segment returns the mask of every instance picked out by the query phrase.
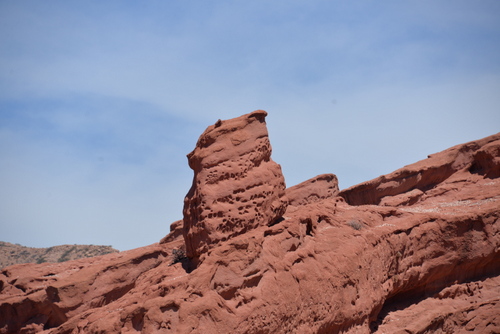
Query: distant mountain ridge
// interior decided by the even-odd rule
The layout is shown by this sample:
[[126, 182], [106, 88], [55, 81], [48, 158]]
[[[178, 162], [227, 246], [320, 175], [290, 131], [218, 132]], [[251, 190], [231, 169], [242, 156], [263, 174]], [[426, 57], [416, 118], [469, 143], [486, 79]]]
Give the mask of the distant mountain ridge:
[[45, 248], [36, 248], [23, 246], [18, 244], [14, 244], [7, 242], [0, 241], [0, 269], [15, 264], [29, 263], [60, 262], [65, 262], [65, 261], [91, 257], [112, 253], [120, 252], [110, 246], [90, 245], [62, 245]]

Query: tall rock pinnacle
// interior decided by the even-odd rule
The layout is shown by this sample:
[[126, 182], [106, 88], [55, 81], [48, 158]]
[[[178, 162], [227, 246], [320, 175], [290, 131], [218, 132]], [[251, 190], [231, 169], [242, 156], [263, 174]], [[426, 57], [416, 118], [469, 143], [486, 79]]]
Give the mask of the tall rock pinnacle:
[[287, 206], [285, 195], [285, 183], [280, 166], [271, 159], [271, 149], [265, 119], [267, 112], [259, 110], [230, 120], [219, 121], [208, 127], [200, 137], [194, 150], [188, 156], [189, 165], [194, 171], [193, 184], [184, 201], [184, 221], [183, 232], [186, 245], [186, 252], [189, 257], [198, 257], [214, 245], [259, 226], [272, 224], [284, 214]]

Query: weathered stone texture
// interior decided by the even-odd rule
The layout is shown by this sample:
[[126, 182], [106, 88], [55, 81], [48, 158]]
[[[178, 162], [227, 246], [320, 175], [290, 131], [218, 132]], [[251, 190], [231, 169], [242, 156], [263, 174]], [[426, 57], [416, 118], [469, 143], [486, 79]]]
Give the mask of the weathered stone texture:
[[188, 257], [197, 257], [220, 242], [258, 227], [271, 224], [281, 217], [286, 210], [285, 183], [280, 166], [271, 159], [271, 147], [265, 122], [266, 112], [260, 110], [231, 120], [220, 121], [206, 129], [199, 139], [195, 149], [188, 155], [189, 165], [194, 171], [193, 185], [184, 201], [184, 235]]

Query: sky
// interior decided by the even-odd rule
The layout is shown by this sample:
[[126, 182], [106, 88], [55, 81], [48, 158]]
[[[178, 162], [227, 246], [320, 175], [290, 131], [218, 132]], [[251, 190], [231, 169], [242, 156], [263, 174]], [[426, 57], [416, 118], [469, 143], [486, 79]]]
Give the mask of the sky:
[[110, 245], [122, 251], [155, 243], [169, 232], [170, 223], [182, 218], [183, 199], [191, 185], [193, 172], [188, 168], [186, 154], [193, 150], [199, 136], [210, 124], [261, 109], [270, 113], [266, 119], [273, 151], [272, 159], [281, 165], [288, 187], [323, 173], [336, 173], [341, 189], [378, 177], [455, 145], [499, 133], [500, 127], [500, 0], [340, 1], [312, 0], [242, 1], [124, 1], [24, 1], [0, 0], [0, 240], [32, 247], [46, 247], [63, 244]]

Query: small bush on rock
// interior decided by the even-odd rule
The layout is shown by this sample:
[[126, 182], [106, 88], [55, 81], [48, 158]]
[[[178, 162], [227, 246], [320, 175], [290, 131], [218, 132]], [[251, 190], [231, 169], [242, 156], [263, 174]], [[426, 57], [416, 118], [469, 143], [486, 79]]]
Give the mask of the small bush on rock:
[[354, 229], [359, 231], [360, 230], [363, 228], [362, 222], [361, 224], [360, 222], [356, 220], [352, 220], [347, 223], [347, 225], [348, 225]]
[[183, 261], [187, 259], [185, 252], [183, 249], [179, 248], [180, 249], [173, 249], [172, 252], [172, 261], [170, 265], [172, 265]]

